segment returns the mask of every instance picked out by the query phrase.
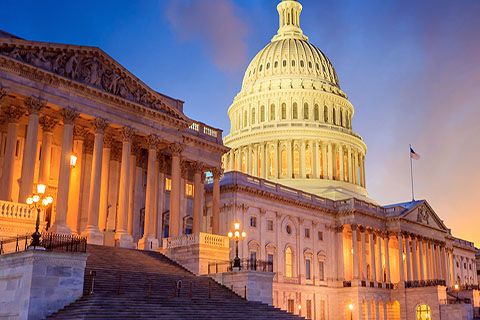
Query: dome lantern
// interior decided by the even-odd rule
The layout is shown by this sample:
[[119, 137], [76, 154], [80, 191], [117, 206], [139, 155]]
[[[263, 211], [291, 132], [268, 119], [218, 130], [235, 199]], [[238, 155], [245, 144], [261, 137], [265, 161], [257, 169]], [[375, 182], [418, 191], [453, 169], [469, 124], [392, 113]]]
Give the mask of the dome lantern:
[[294, 0], [284, 0], [277, 5], [277, 9], [279, 14], [279, 29], [277, 33], [278, 34], [273, 37], [272, 41], [275, 41], [287, 38], [295, 38], [305, 40], [309, 39], [303, 33], [300, 27], [300, 16], [302, 9], [302, 5], [298, 2]]

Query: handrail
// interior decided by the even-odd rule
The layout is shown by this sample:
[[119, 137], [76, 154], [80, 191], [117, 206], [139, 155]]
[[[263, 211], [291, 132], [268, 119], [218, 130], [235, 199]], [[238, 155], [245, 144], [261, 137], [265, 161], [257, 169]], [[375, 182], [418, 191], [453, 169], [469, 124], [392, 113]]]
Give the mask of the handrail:
[[[87, 240], [86, 238], [73, 235], [59, 234], [43, 232], [41, 236], [41, 244], [43, 248], [48, 251], [56, 251], [79, 252], [85, 253], [87, 248]], [[32, 235], [20, 236], [12, 237], [0, 240], [0, 255], [14, 252], [18, 252], [27, 250], [32, 239]], [[9, 250], [6, 248], [9, 243], [15, 243], [15, 250]]]
[[[240, 270], [262, 271], [267, 272], [273, 272], [273, 262], [266, 261], [253, 259], [247, 259], [249, 258], [240, 260]], [[234, 261], [232, 260], [230, 261], [222, 261], [210, 262], [208, 265], [208, 274], [218, 273], [229, 272], [234, 270]]]

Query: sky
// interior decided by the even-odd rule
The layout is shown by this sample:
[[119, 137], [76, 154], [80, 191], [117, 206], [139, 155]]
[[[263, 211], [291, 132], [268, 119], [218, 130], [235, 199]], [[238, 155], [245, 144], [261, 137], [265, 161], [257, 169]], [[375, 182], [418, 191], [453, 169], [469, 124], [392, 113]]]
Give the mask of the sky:
[[[454, 235], [472, 241], [480, 248], [480, 126], [478, 122], [480, 117], [480, 0], [449, 1], [445, 0], [302, 0], [301, 26], [310, 41], [328, 56], [337, 72], [341, 87], [355, 107], [353, 130], [362, 136], [368, 147], [366, 158], [366, 181], [369, 197], [381, 204], [389, 204], [411, 200], [409, 143], [422, 158], [414, 162], [415, 199], [426, 199]], [[184, 112], [189, 117], [229, 132], [228, 108], [241, 87], [244, 72], [256, 53], [269, 43], [278, 28], [277, 0], [164, 0], [68, 1], [2, 0], [0, 14], [0, 29], [29, 40], [98, 46], [152, 88], [162, 93], [185, 101]]]

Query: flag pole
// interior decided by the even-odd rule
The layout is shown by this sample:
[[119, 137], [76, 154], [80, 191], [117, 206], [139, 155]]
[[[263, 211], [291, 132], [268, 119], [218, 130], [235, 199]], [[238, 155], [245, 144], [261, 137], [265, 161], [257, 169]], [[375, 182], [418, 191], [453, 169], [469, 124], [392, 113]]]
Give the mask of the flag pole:
[[413, 172], [412, 156], [411, 153], [411, 143], [409, 146], [410, 165], [411, 171], [411, 181], [412, 197], [412, 202], [415, 201], [414, 198], [414, 189]]

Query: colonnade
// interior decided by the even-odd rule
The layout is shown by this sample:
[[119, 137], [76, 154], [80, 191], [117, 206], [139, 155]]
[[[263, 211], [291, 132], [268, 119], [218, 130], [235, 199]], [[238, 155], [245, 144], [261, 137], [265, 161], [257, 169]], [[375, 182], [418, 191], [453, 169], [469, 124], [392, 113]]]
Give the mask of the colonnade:
[[[54, 128], [62, 122], [62, 133], [57, 192], [54, 214], [50, 231], [61, 233], [81, 232], [82, 236], [87, 237], [89, 243], [103, 244], [105, 222], [107, 206], [108, 172], [104, 166], [109, 166], [113, 136], [121, 139], [120, 175], [118, 185], [109, 187], [116, 188], [118, 193], [114, 202], [118, 203], [115, 230], [115, 239], [118, 246], [131, 247], [133, 239], [133, 197], [135, 169], [140, 155], [138, 145], [145, 146], [148, 151], [145, 206], [145, 222], [143, 238], [137, 243], [140, 249], [154, 249], [158, 244], [156, 237], [157, 203], [164, 200], [159, 198], [158, 185], [159, 162], [170, 160], [171, 164], [169, 173], [171, 177], [169, 229], [169, 236], [173, 237], [181, 235], [181, 205], [182, 187], [181, 163], [186, 164], [187, 168], [193, 171], [194, 185], [193, 232], [200, 232], [202, 219], [200, 207], [204, 189], [202, 176], [204, 171], [211, 171], [213, 175], [212, 233], [218, 234], [220, 186], [220, 178], [223, 172], [220, 168], [207, 167], [204, 163], [187, 159], [182, 154], [186, 145], [154, 135], [148, 135], [140, 133], [129, 127], [116, 125], [114, 129], [109, 120], [98, 118], [91, 120], [81, 119], [79, 112], [68, 108], [60, 109], [59, 113], [41, 115], [41, 110], [46, 106], [46, 101], [31, 97], [24, 100], [24, 107], [13, 106], [3, 107], [8, 123], [0, 190], [0, 200], [11, 201], [16, 198], [12, 193], [14, 188], [15, 160], [20, 120], [28, 110], [28, 122], [23, 154], [18, 199], [18, 203], [24, 203], [34, 189], [34, 185], [39, 125], [42, 129], [42, 149], [39, 159], [38, 183], [48, 185], [51, 167], [51, 150]], [[89, 179], [88, 212], [88, 222], [83, 232], [76, 227], [79, 215], [80, 189], [81, 183], [85, 184]], [[93, 130], [94, 134], [92, 146], [91, 168], [87, 168], [82, 161], [88, 133]], [[73, 153], [77, 158], [77, 164], [71, 166], [70, 160]]]
[[229, 153], [224, 155], [224, 166], [227, 171], [240, 171], [255, 176], [268, 179], [297, 178], [304, 179], [308, 178], [344, 181], [365, 187], [365, 156], [361, 150], [353, 146], [330, 141], [308, 140], [297, 140], [289, 139], [250, 144], [237, 148], [232, 148]]

